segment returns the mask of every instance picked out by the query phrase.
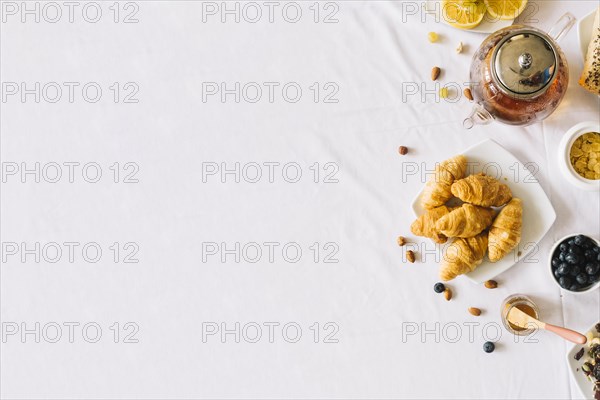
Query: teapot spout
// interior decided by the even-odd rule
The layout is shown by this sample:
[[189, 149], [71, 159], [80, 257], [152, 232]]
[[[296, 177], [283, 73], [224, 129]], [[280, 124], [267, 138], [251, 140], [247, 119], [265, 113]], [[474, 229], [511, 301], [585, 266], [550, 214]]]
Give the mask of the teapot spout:
[[570, 30], [576, 22], [576, 17], [568, 11], [560, 18], [550, 30], [548, 34], [554, 41], [559, 42]]
[[493, 117], [485, 108], [478, 104], [473, 107], [471, 114], [463, 121], [463, 127], [466, 129], [470, 129], [477, 124], [480, 125], [486, 125], [490, 123], [495, 119]]

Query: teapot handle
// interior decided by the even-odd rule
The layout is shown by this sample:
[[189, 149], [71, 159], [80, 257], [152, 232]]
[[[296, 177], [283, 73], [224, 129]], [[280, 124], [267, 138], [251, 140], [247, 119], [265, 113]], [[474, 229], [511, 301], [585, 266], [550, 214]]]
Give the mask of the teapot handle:
[[576, 17], [568, 11], [560, 18], [550, 30], [548, 34], [554, 41], [559, 42], [570, 30], [574, 25], [576, 21]]

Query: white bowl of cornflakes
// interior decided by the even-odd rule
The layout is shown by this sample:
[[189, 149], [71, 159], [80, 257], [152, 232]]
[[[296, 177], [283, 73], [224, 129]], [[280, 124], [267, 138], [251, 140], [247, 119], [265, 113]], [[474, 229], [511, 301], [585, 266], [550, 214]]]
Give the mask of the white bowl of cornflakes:
[[600, 122], [583, 122], [574, 126], [566, 132], [559, 146], [559, 164], [561, 171], [567, 180], [575, 186], [583, 190], [596, 191], [600, 190]]

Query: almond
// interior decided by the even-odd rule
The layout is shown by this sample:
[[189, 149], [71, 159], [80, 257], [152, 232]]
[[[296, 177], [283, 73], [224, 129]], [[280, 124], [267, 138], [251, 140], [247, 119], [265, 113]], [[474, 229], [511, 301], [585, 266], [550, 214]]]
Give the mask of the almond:
[[444, 296], [447, 301], [450, 301], [452, 297], [452, 292], [450, 288], [446, 288], [444, 292]]
[[415, 256], [413, 251], [412, 250], [408, 250], [406, 253], [407, 260], [411, 263], [414, 263], [415, 261]]
[[397, 241], [398, 245], [400, 246], [404, 246], [406, 243], [406, 241], [404, 237], [402, 236], [398, 236]]
[[431, 72], [431, 77], [432, 81], [436, 81], [440, 75], [441, 71], [441, 69], [437, 66], [433, 68]]
[[470, 101], [473, 101], [473, 96], [471, 91], [470, 88], [465, 88], [463, 92], [465, 97]]
[[492, 280], [489, 280], [484, 283], [485, 287], [489, 289], [493, 289], [497, 288], [498, 284], [496, 281]]
[[468, 310], [470, 314], [472, 314], [474, 316], [480, 316], [481, 314], [481, 310], [479, 308], [471, 307]]

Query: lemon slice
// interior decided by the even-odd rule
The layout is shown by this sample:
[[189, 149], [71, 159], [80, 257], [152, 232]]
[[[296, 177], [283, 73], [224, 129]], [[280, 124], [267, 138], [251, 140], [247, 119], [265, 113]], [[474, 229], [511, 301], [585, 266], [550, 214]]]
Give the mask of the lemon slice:
[[486, 8], [485, 3], [481, 0], [472, 0], [468, 1], [462, 0], [442, 0], [442, 18], [449, 24], [454, 27], [467, 30], [477, 27], [483, 19], [486, 12]]
[[518, 16], [523, 12], [527, 5], [528, 0], [484, 0], [488, 10], [488, 12], [493, 18], [503, 20], [510, 20], [514, 19]]

